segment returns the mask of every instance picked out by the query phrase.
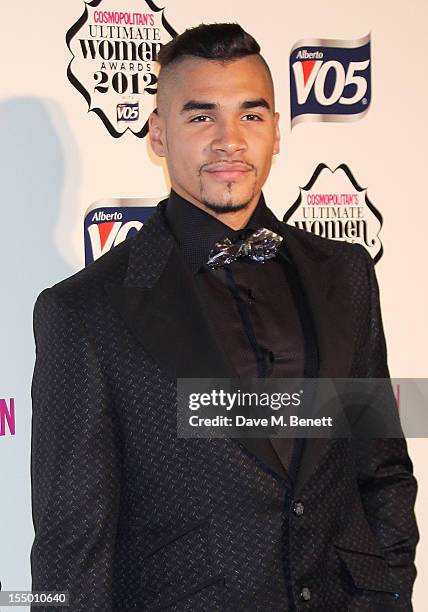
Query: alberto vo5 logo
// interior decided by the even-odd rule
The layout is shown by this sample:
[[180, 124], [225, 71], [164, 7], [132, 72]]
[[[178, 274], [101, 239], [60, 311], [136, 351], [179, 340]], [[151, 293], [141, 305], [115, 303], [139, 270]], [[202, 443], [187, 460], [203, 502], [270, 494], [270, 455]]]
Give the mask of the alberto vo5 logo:
[[357, 40], [321, 39], [310, 39], [298, 41], [291, 50], [290, 61], [291, 127], [305, 121], [337, 122], [352, 121], [362, 118], [368, 110], [371, 99], [371, 55], [370, 34]]
[[132, 198], [99, 200], [90, 206], [86, 212], [84, 222], [84, 233], [85, 265], [88, 265], [117, 245], [136, 234], [154, 211], [159, 201], [166, 198], [162, 197], [156, 199]]
[[135, 103], [121, 103], [117, 105], [117, 122], [123, 121], [128, 122], [134, 121], [138, 121], [139, 117], [139, 102]]

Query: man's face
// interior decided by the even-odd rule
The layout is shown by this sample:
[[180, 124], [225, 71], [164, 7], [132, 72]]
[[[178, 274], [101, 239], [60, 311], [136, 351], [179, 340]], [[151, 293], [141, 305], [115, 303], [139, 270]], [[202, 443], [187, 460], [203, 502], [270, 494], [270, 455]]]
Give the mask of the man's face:
[[279, 151], [278, 113], [274, 113], [274, 102], [271, 82], [265, 66], [258, 56], [249, 56], [244, 58], [223, 63], [217, 61], [194, 58], [182, 60], [164, 80], [164, 89], [158, 100], [159, 115], [152, 114], [150, 118], [150, 134], [152, 146], [156, 154], [166, 158], [172, 187], [180, 195], [197, 206], [219, 213], [255, 206], [259, 198], [261, 189], [269, 173], [273, 155]]

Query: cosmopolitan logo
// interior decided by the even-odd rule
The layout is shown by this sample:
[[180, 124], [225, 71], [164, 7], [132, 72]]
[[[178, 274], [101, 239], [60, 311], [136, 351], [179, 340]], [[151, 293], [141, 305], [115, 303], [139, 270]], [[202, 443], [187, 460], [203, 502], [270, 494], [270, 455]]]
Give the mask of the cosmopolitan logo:
[[[157, 77], [154, 64], [157, 54], [162, 46], [177, 34], [165, 17], [164, 10], [157, 7], [152, 0], [121, 0], [119, 11], [115, 0], [86, 0], [83, 14], [67, 33], [66, 41], [72, 56], [67, 73], [68, 78], [85, 99], [90, 110], [98, 115], [111, 135], [117, 138], [130, 129], [137, 137], [144, 137], [148, 130], [148, 117], [153, 109], [153, 97], [157, 91]], [[132, 129], [128, 124], [132, 122]]]
[[142, 199], [113, 200], [98, 202], [89, 208], [85, 216], [84, 226], [85, 260], [86, 265], [91, 263], [125, 240], [132, 237], [139, 231], [155, 209], [155, 205], [160, 200]]
[[359, 40], [325, 40], [319, 39], [298, 41], [291, 51], [290, 64], [291, 126], [304, 121], [349, 121], [359, 119], [367, 112], [371, 99], [371, 75], [370, 34]]
[[15, 407], [14, 398], [10, 398], [9, 400], [4, 399], [0, 399], [0, 436], [11, 435], [15, 435]]
[[151, 25], [149, 26], [154, 26], [155, 22], [153, 14], [132, 13], [120, 11], [94, 11], [94, 19], [95, 23], [104, 24], [122, 24], [144, 26]]
[[300, 194], [296, 201], [284, 215], [284, 221], [292, 224], [301, 229], [327, 238], [361, 244], [371, 255], [376, 263], [383, 254], [383, 249], [379, 234], [381, 230], [383, 221], [381, 214], [369, 199], [367, 194], [367, 190], [359, 185], [346, 164], [341, 164], [334, 171], [324, 164], [319, 164], [306, 186], [300, 188]]

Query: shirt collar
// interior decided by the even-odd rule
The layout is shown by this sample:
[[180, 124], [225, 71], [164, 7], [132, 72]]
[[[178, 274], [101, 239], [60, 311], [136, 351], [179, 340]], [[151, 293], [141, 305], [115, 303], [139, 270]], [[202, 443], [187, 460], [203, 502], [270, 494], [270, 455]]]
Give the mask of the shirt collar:
[[[194, 274], [208, 261], [209, 254], [215, 243], [227, 237], [232, 240], [237, 238], [242, 230], [234, 230], [203, 210], [194, 205], [171, 190], [165, 212], [167, 221], [173, 234], [177, 241], [184, 258]], [[278, 221], [266, 205], [263, 194], [261, 194], [259, 201], [244, 229], [256, 230], [262, 227], [276, 231]]]

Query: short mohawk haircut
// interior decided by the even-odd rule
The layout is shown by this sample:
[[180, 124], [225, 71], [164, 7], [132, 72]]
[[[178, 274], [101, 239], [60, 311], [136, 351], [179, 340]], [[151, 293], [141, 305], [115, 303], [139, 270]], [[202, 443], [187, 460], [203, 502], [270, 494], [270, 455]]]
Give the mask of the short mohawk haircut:
[[232, 60], [260, 53], [260, 47], [256, 40], [239, 25], [235, 23], [215, 23], [213, 24], [202, 24], [196, 27], [186, 30], [161, 48], [156, 58], [162, 68], [185, 58], [194, 57], [211, 60], [224, 61]]

